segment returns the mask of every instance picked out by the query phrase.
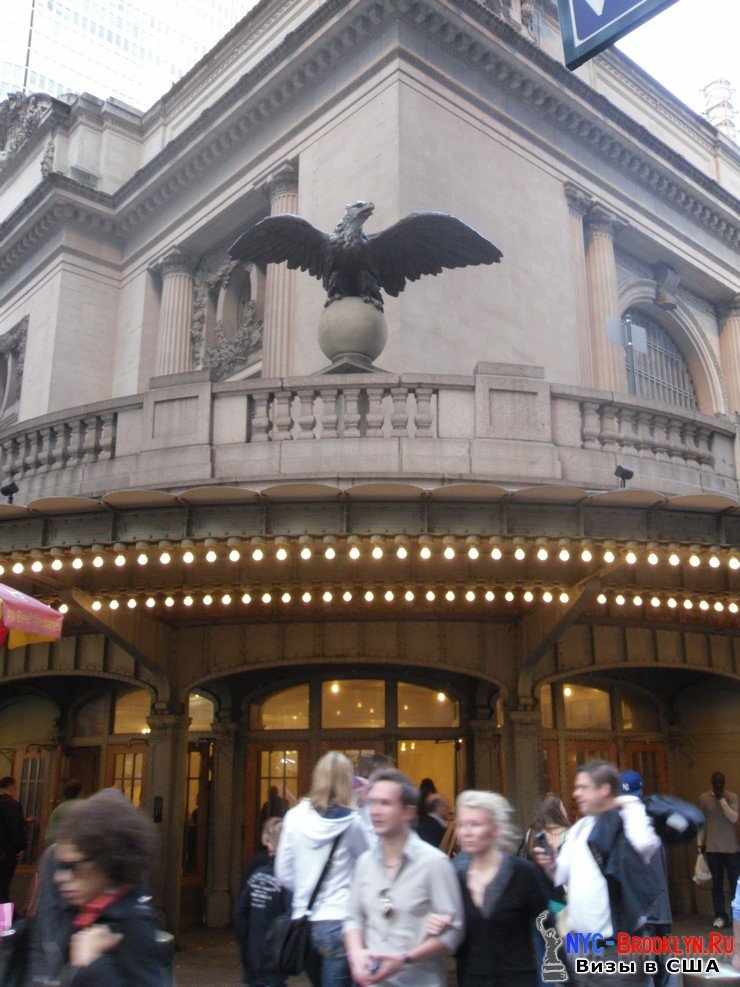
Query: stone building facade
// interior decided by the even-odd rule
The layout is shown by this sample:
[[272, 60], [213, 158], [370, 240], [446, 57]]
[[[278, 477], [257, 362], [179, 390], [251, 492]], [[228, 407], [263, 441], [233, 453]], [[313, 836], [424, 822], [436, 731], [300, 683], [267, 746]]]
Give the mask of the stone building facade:
[[[617, 52], [608, 52], [574, 74], [564, 70], [554, 6], [547, 0], [264, 0], [208, 56], [143, 115], [85, 94], [69, 105], [44, 96], [0, 106], [0, 458], [3, 482], [18, 485], [14, 502], [0, 505], [1, 577], [63, 609], [66, 633], [58, 644], [5, 652], [0, 667], [0, 759], [20, 777], [27, 810], [39, 820], [20, 878], [28, 873], [64, 778], [80, 776], [88, 791], [113, 783], [152, 813], [164, 837], [159, 887], [171, 924], [226, 924], [244, 859], [256, 846], [260, 815], [301, 795], [322, 749], [386, 750], [416, 778], [432, 772], [448, 796], [469, 785], [504, 790], [526, 820], [541, 791], [569, 791], [577, 762], [598, 753], [642, 770], [649, 786], [695, 797], [716, 768], [736, 787], [740, 732], [740, 541], [738, 415], [740, 408], [740, 150]], [[385, 306], [389, 338], [376, 373], [328, 374], [317, 336], [321, 285], [284, 267], [247, 268], [229, 261], [228, 246], [243, 229], [265, 215], [296, 212], [328, 232], [357, 197], [376, 202], [370, 233], [415, 210], [446, 210], [477, 228], [504, 251], [501, 266], [454, 271], [413, 284]], [[692, 861], [682, 850], [671, 863], [675, 905], [684, 910], [708, 905], [687, 879]]]

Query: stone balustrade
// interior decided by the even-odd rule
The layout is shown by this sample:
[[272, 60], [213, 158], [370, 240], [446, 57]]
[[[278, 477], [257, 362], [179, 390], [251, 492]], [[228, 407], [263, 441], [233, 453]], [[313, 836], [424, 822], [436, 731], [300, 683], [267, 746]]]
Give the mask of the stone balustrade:
[[434, 485], [452, 481], [490, 481], [508, 487], [541, 484], [566, 484], [596, 491], [615, 487], [614, 469], [619, 463], [634, 471], [633, 487], [674, 495], [717, 494], [738, 499], [737, 418], [708, 416], [633, 397], [546, 382], [540, 368], [481, 363], [471, 376], [363, 374], [246, 380], [214, 383], [201, 371], [153, 379], [147, 392], [21, 423], [0, 434], [0, 477], [20, 485], [19, 503], [49, 496], [92, 495], [137, 487], [179, 490], [213, 483], [244, 484], [259, 489], [282, 482], [379, 480]]

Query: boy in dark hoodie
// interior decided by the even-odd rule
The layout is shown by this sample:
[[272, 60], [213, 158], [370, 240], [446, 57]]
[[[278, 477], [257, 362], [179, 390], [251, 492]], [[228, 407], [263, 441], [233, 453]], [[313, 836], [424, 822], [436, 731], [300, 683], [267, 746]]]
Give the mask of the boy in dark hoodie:
[[266, 849], [266, 853], [259, 853], [252, 861], [245, 874], [236, 908], [234, 921], [240, 948], [245, 981], [248, 987], [286, 987], [285, 978], [271, 970], [265, 947], [268, 931], [274, 919], [289, 908], [289, 896], [274, 876], [274, 859], [280, 835], [282, 820], [274, 816], [265, 822], [262, 831], [262, 843]]

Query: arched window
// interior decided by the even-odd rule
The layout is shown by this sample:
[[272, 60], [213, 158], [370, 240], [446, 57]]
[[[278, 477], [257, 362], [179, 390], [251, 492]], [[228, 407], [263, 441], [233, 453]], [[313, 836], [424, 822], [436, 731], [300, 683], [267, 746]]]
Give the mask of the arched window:
[[213, 701], [207, 697], [197, 692], [190, 693], [188, 704], [188, 714], [190, 719], [189, 732], [206, 731], [211, 730], [215, 714]]
[[667, 331], [652, 318], [638, 308], [629, 309], [623, 319], [623, 332], [628, 389], [631, 394], [692, 410], [698, 408], [694, 386], [686, 359]]
[[122, 734], [135, 733], [148, 734], [150, 730], [147, 721], [150, 713], [151, 701], [151, 696], [148, 690], [142, 689], [118, 694], [115, 701], [114, 724], [113, 734]]

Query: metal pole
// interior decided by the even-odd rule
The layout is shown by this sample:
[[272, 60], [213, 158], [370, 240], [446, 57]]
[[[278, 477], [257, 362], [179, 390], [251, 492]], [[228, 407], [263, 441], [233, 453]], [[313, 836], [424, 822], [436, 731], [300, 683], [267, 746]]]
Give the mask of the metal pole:
[[23, 94], [26, 95], [27, 91], [28, 80], [32, 42], [34, 22], [35, 6], [35, 0], [31, 0], [31, 10], [27, 45], [24, 72], [23, 89]]

